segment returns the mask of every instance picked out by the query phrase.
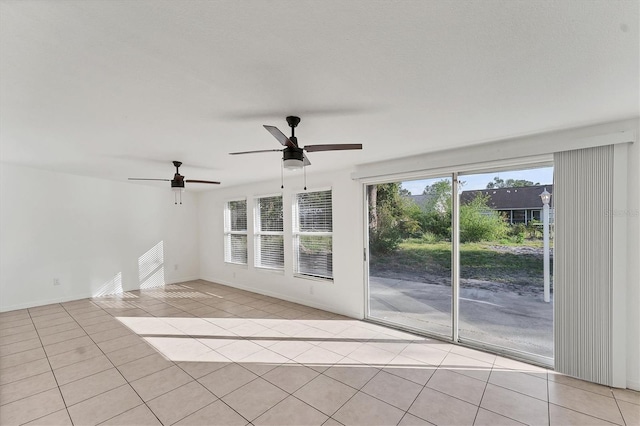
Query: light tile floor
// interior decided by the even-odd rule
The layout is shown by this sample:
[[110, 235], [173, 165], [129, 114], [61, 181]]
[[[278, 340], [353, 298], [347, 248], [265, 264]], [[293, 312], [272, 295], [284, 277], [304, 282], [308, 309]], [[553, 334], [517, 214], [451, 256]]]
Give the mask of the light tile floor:
[[0, 317], [0, 425], [28, 424], [41, 425], [324, 425], [461, 425], [546, 424], [559, 425], [640, 424], [640, 393], [601, 386], [560, 375], [544, 369], [497, 356], [363, 322], [278, 299], [202, 281], [193, 281], [176, 285], [2, 313]]

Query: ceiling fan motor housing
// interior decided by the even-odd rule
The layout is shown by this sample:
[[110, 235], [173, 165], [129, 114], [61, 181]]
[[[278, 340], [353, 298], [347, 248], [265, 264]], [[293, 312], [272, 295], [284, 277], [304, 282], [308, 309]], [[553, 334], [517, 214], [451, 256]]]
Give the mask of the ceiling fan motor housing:
[[300, 148], [288, 147], [284, 149], [283, 150], [283, 160], [294, 160], [303, 161], [304, 155], [304, 151]]
[[171, 185], [172, 189], [182, 188], [183, 190], [185, 187], [185, 183], [184, 178], [181, 174], [176, 173], [171, 181]]

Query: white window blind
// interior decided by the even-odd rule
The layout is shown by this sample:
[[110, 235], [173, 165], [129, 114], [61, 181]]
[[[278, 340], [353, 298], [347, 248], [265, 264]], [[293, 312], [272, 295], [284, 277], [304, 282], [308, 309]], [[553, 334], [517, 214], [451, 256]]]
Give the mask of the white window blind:
[[238, 200], [234, 201], [227, 201], [225, 209], [225, 262], [243, 264], [247, 264], [247, 205], [246, 200]]
[[298, 193], [294, 199], [293, 230], [294, 260], [294, 273], [328, 279], [333, 279], [332, 258], [332, 194], [331, 190], [322, 191]]
[[255, 225], [254, 229], [255, 239], [255, 267], [279, 270], [284, 270], [284, 247], [283, 224], [283, 211], [282, 196], [257, 197], [255, 204]]

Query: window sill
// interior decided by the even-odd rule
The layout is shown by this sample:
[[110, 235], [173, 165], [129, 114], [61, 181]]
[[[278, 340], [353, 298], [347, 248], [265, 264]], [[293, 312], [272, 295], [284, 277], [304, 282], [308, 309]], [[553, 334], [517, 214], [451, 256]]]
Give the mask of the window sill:
[[296, 273], [293, 274], [294, 278], [296, 278], [303, 279], [315, 281], [327, 283], [333, 283], [335, 279], [331, 278], [324, 278], [316, 276]]
[[255, 266], [255, 269], [258, 271], [280, 275], [284, 275], [284, 270], [282, 269], [277, 269]]

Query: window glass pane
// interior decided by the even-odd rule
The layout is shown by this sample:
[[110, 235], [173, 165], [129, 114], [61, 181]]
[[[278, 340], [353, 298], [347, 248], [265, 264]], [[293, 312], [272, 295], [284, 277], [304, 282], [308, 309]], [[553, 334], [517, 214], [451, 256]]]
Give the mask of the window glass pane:
[[[331, 279], [333, 275], [332, 266], [332, 194], [330, 189], [326, 191], [307, 192], [296, 194], [296, 217], [294, 217], [294, 252], [296, 261], [294, 267], [296, 273]], [[323, 235], [312, 235], [316, 233]]]
[[332, 236], [315, 236], [301, 235], [296, 237], [296, 244], [298, 252], [298, 272], [304, 274], [326, 278], [332, 278]]
[[256, 251], [258, 254], [256, 261], [256, 266], [265, 268], [276, 269], [284, 269], [284, 244], [282, 235], [259, 235], [257, 239], [257, 246]]
[[525, 211], [523, 210], [514, 210], [513, 213], [513, 223], [524, 223], [525, 221]]
[[239, 201], [232, 201], [228, 202], [229, 216], [230, 220], [229, 229], [232, 231], [247, 231], [247, 215], [246, 200], [241, 200]]
[[282, 196], [277, 196], [275, 197], [266, 197], [258, 199], [259, 219], [259, 231], [276, 232], [283, 232], [283, 219]]
[[298, 230], [301, 232], [332, 232], [332, 213], [331, 190], [326, 191], [301, 193], [297, 195], [298, 210]]
[[[461, 187], [459, 216], [460, 220], [459, 272], [460, 276], [459, 301], [459, 339], [464, 342], [489, 345], [548, 358], [553, 358], [553, 278], [550, 273], [545, 277], [545, 256], [549, 256], [549, 272], [553, 265], [553, 249], [544, 240], [545, 227], [553, 237], [553, 224], [549, 221], [531, 222], [531, 217], [540, 220], [543, 206], [540, 194], [546, 189], [553, 194], [553, 167], [506, 170], [479, 174], [460, 175]], [[546, 295], [545, 280], [551, 284], [551, 291]]]
[[452, 204], [453, 182], [451, 176], [378, 184], [367, 186], [369, 242], [369, 316], [383, 321], [448, 337], [452, 336], [452, 255]]
[[235, 263], [247, 264], [247, 236], [245, 235], [229, 234], [229, 243], [228, 248], [229, 252], [228, 261]]
[[272, 196], [268, 197], [257, 198], [255, 202], [255, 247], [254, 254], [256, 267], [283, 270], [284, 266], [283, 218], [282, 201], [282, 196]]

